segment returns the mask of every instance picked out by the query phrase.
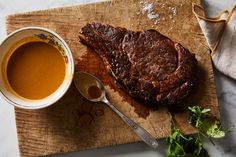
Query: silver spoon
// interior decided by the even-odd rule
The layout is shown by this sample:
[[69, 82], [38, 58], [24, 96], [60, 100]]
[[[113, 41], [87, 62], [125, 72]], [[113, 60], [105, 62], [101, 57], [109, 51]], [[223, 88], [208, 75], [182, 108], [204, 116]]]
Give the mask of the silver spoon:
[[[76, 87], [83, 97], [84, 97], [88, 100], [94, 102], [102, 102], [108, 105], [114, 112], [118, 114], [125, 123], [130, 126], [133, 130], [145, 143], [154, 148], [157, 148], [158, 144], [157, 140], [149, 133], [143, 128], [137, 124], [118, 110], [115, 106], [111, 104], [109, 100], [107, 99], [107, 95], [104, 86], [100, 80], [94, 76], [88, 73], [84, 72], [76, 72], [74, 76], [74, 82]], [[90, 92], [95, 92], [92, 94], [88, 92]]]

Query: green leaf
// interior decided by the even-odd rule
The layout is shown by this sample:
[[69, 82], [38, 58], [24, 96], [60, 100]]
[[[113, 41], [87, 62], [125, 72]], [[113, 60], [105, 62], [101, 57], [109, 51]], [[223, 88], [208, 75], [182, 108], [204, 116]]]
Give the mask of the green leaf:
[[205, 113], [210, 112], [210, 109], [205, 109], [201, 110], [201, 113]]

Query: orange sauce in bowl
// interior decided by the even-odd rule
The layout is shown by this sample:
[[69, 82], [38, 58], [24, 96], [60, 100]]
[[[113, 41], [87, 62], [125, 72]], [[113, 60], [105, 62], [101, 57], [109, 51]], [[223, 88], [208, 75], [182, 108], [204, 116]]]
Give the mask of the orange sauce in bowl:
[[30, 99], [41, 99], [46, 97], [50, 95], [57, 90], [62, 83], [65, 77], [66, 65], [63, 57], [59, 50], [50, 44], [38, 41], [35, 41], [24, 44], [15, 50], [11, 56], [7, 64], [7, 79], [12, 89], [19, 95], [25, 98]]

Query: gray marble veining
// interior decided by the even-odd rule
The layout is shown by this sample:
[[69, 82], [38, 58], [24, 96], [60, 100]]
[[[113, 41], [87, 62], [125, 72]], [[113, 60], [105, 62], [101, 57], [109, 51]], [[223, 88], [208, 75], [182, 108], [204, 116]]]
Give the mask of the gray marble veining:
[[[215, 76], [216, 85], [218, 98], [220, 107], [221, 119], [223, 126], [224, 129], [230, 128], [232, 126], [236, 127], [236, 81], [224, 75], [216, 70], [214, 70]], [[218, 140], [216, 140], [216, 147], [219, 149], [217, 150], [223, 154], [221, 155], [228, 156], [236, 156], [236, 132], [234, 127], [233, 132], [231, 132], [227, 133], [225, 138]]]

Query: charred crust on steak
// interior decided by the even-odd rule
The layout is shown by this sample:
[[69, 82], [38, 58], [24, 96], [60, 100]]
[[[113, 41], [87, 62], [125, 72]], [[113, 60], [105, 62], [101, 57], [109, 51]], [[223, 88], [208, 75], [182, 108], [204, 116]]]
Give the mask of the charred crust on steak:
[[91, 23], [83, 27], [79, 35], [80, 41], [95, 50], [95, 51], [102, 59], [109, 73], [115, 78], [116, 82], [120, 84], [122, 88], [134, 98], [147, 102], [151, 102], [158, 105], [172, 106], [181, 103], [190, 93], [196, 84], [197, 78], [197, 61], [194, 54], [190, 53], [188, 49], [184, 48], [181, 44], [172, 41], [172, 40], [155, 30], [137, 31], [133, 31], [120, 27], [115, 27], [98, 23]]

